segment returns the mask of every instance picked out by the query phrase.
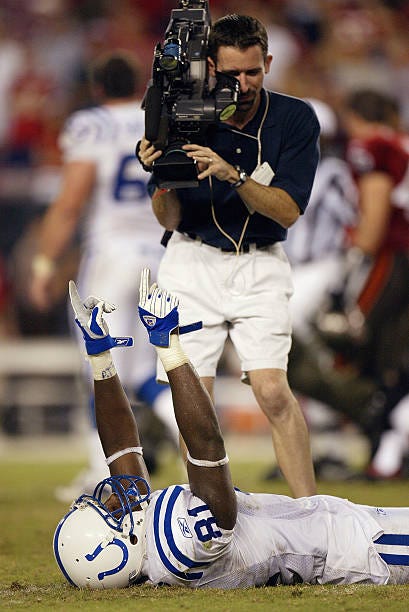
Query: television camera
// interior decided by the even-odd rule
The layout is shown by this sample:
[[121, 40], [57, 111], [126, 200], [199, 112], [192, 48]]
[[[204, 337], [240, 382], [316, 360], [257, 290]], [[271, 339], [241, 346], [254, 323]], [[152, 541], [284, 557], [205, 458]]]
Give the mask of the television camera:
[[239, 83], [234, 77], [217, 72], [214, 79], [209, 79], [207, 52], [211, 23], [208, 0], [179, 0], [179, 7], [171, 11], [171, 17], [166, 31], [163, 44], [157, 43], [154, 52], [152, 75], [142, 105], [145, 111], [145, 137], [164, 153], [155, 162], [152, 169], [157, 185], [162, 188], [198, 187], [196, 162], [188, 157], [181, 147], [188, 142], [203, 143], [207, 128], [212, 124], [229, 118], [235, 111], [240, 88]]

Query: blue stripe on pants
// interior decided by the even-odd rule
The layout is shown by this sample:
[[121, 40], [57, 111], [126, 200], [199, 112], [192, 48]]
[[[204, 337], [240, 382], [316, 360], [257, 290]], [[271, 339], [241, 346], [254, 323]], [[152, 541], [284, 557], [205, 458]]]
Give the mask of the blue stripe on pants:
[[[409, 546], [409, 535], [403, 534], [389, 534], [385, 533], [376, 540], [373, 543], [381, 545], [404, 546]], [[409, 566], [409, 555], [401, 554], [394, 554], [379, 552], [380, 557], [389, 565], [398, 565]]]
[[399, 555], [383, 553], [378, 553], [381, 558], [389, 565], [409, 566], [409, 555]]
[[377, 544], [392, 545], [409, 546], [409, 535], [399, 534], [384, 534], [378, 538], [374, 543]]

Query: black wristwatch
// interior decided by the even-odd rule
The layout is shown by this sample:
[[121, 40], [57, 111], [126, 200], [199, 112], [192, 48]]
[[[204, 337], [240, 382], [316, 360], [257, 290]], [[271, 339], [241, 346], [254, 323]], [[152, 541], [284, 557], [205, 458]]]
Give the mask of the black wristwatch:
[[239, 166], [235, 166], [235, 169], [238, 171], [239, 175], [239, 179], [235, 182], [229, 185], [234, 189], [235, 189], [239, 187], [245, 183], [248, 177], [247, 173]]

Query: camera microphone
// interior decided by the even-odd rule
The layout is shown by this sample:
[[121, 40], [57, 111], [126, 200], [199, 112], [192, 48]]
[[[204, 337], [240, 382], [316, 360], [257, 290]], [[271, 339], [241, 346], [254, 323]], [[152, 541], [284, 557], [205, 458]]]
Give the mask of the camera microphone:
[[145, 106], [145, 135], [147, 140], [154, 143], [158, 137], [160, 120], [162, 111], [162, 92], [161, 88], [155, 85], [151, 85], [147, 90], [144, 104]]

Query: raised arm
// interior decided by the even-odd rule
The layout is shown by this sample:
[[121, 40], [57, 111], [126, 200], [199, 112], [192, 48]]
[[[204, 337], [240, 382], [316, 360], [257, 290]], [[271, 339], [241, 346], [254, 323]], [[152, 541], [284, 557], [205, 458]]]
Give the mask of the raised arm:
[[139, 313], [142, 322], [148, 330], [150, 342], [154, 345], [168, 375], [172, 393], [175, 415], [180, 431], [188, 450], [188, 458], [187, 467], [190, 486], [193, 493], [208, 504], [220, 527], [227, 529], [233, 528], [236, 520], [236, 498], [233, 486], [225, 448], [216, 413], [210, 397], [192, 367], [179, 342], [178, 327], [178, 299], [156, 285], [150, 285], [150, 272], [146, 268], [141, 275]]
[[392, 177], [385, 172], [370, 172], [361, 176], [358, 183], [359, 193], [360, 214], [358, 223], [352, 234], [352, 239], [353, 245], [361, 249], [365, 254], [372, 255], [376, 255], [384, 240], [389, 227], [389, 220], [392, 208], [390, 202], [391, 194], [394, 186]]
[[92, 370], [94, 381], [96, 421], [101, 442], [109, 467], [111, 475], [120, 475], [124, 474], [143, 477], [148, 482], [149, 476], [143, 457], [138, 428], [127, 397], [116, 372], [110, 349], [116, 347], [124, 347], [133, 345], [132, 337], [113, 338], [104, 319], [104, 314], [112, 312], [116, 307], [105, 300], [92, 296], [83, 302], [78, 293], [75, 283], [70, 280], [69, 287], [70, 298], [75, 315], [75, 320], [83, 334], [87, 356]]
[[110, 348], [132, 346], [133, 340], [129, 337], [116, 338], [111, 336], [103, 314], [112, 312], [116, 307], [93, 295], [82, 302], [74, 282], [70, 280], [69, 291], [76, 322], [83, 333], [86, 351], [92, 370], [95, 383], [95, 405], [98, 430], [111, 475], [97, 484], [92, 495], [84, 494], [74, 500], [68, 513], [63, 516], [56, 528], [53, 540], [53, 549], [56, 561], [65, 578], [75, 586], [96, 589], [128, 587], [141, 579], [146, 551], [146, 514], [149, 501], [150, 489], [147, 470], [143, 459], [137, 426], [128, 401], [115, 370]]
[[51, 307], [50, 299], [58, 263], [60, 259], [70, 245], [95, 183], [95, 164], [91, 162], [79, 161], [73, 161], [65, 164], [63, 171], [61, 190], [55, 201], [51, 203], [41, 223], [38, 241], [37, 253], [32, 262], [32, 273], [29, 285], [29, 296], [32, 303], [38, 310], [45, 311]]

